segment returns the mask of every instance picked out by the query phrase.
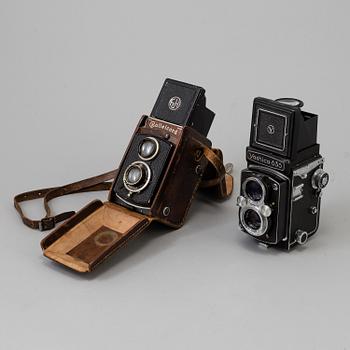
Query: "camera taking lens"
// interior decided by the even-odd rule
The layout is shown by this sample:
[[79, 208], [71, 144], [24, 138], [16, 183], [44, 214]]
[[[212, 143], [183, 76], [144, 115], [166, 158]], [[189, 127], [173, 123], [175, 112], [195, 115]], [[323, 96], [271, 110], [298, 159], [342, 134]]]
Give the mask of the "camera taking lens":
[[142, 170], [141, 166], [137, 165], [135, 165], [127, 170], [126, 181], [128, 184], [133, 186], [137, 184], [142, 178]]
[[262, 237], [266, 232], [269, 226], [269, 221], [268, 217], [264, 215], [261, 211], [261, 207], [253, 205], [248, 204], [245, 206], [241, 207], [240, 214], [240, 222], [243, 228], [250, 234], [255, 237]]
[[261, 226], [261, 219], [258, 213], [255, 211], [251, 209], [249, 209], [245, 212], [244, 216], [244, 220], [246, 224], [247, 225], [253, 230], [258, 230]]
[[146, 163], [142, 162], [134, 162], [125, 170], [123, 178], [124, 185], [128, 191], [133, 192], [139, 192], [146, 188], [150, 180], [151, 175], [151, 171], [149, 167]]

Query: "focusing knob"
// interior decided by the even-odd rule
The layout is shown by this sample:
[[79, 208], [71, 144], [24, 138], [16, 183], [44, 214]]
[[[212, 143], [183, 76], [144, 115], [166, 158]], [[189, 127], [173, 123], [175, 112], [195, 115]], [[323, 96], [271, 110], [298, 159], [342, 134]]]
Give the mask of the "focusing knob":
[[260, 212], [264, 217], [268, 217], [271, 216], [272, 212], [272, 209], [267, 205], [262, 205], [260, 208]]
[[150, 160], [152, 159], [158, 154], [159, 150], [159, 145], [158, 140], [152, 137], [146, 137], [142, 142], [139, 151], [139, 155], [141, 159], [146, 160]]
[[314, 173], [312, 177], [312, 187], [315, 189], [320, 190], [324, 189], [327, 185], [329, 181], [329, 174], [322, 169], [317, 169]]
[[139, 161], [131, 164], [127, 167], [124, 173], [123, 179], [124, 185], [127, 190], [131, 192], [139, 192], [145, 188], [149, 184], [151, 177], [151, 171], [148, 165], [143, 162]]
[[247, 199], [243, 196], [239, 196], [237, 199], [237, 206], [242, 207], [246, 206], [247, 204]]

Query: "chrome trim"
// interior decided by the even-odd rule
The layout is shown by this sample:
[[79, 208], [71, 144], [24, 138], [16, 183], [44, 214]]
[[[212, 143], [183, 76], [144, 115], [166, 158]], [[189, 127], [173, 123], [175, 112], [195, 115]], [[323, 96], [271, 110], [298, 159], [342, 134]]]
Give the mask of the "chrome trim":
[[[253, 176], [246, 178], [242, 185], [242, 190], [245, 197], [249, 202], [254, 204], [257, 205], [264, 203], [264, 202], [266, 195], [266, 188], [264, 184], [259, 178]], [[263, 192], [261, 200], [257, 201], [255, 201], [249, 197], [246, 191], [246, 186], [249, 181], [254, 181], [258, 183], [261, 187]]]
[[265, 217], [270, 217], [272, 213], [272, 210], [270, 206], [265, 204], [260, 207], [260, 213]]
[[275, 101], [283, 104], [289, 105], [289, 106], [302, 108], [304, 106], [304, 102], [301, 100], [294, 98], [280, 98], [275, 100]]
[[121, 197], [115, 192], [115, 196], [122, 201], [128, 205], [133, 207], [136, 208], [140, 209], [149, 210], [151, 209], [151, 207], [147, 207], [139, 206], [127, 201]]
[[[158, 155], [159, 151], [160, 148], [159, 143], [157, 139], [153, 137], [145, 137], [142, 141], [139, 147], [139, 151], [138, 154], [141, 160], [148, 161], [153, 159]], [[147, 158], [141, 156], [140, 152], [141, 150], [142, 145], [146, 140], [150, 140], [155, 142], [156, 148], [156, 150], [152, 156]]]
[[[136, 161], [132, 163], [125, 169], [123, 176], [123, 182], [125, 187], [128, 191], [133, 193], [140, 192], [147, 187], [151, 179], [151, 170], [149, 166], [144, 162], [140, 161]], [[134, 166], [139, 166], [137, 167], [143, 166], [146, 168], [146, 172], [147, 178], [145, 184], [139, 188], [136, 188], [128, 184], [126, 177], [126, 175], [129, 169]]]
[[295, 233], [295, 240], [298, 244], [303, 245], [307, 242], [308, 238], [308, 233], [305, 231], [298, 229]]
[[[269, 174], [270, 175], [274, 175], [286, 181], [287, 181], [288, 186], [289, 188], [290, 183], [290, 179], [285, 175], [282, 173], [270, 168], [262, 167], [264, 166], [253, 165], [249, 165], [248, 170], [252, 170], [250, 169], [261, 171]], [[280, 209], [281, 191], [279, 182], [274, 179], [273, 177], [269, 176], [269, 177], [278, 187], [278, 201], [276, 217], [277, 218], [276, 229], [276, 238], [275, 242], [269, 242], [270, 245], [272, 243], [277, 244], [278, 242], [277, 238], [277, 234], [279, 227], [279, 220], [278, 220]], [[286, 231], [285, 237], [282, 238], [282, 241], [288, 240], [288, 232]]]
[[238, 196], [237, 199], [237, 206], [242, 207], [246, 206], [248, 202], [246, 198], [243, 196]]
[[[318, 168], [313, 174], [311, 180], [312, 187], [317, 190], [322, 190], [327, 186], [329, 181], [329, 177], [328, 173], [321, 168]], [[323, 176], [327, 176], [327, 182], [325, 185], [319, 181], [321, 180]]]
[[320, 158], [304, 166], [293, 171], [293, 176], [298, 176], [304, 179], [306, 178], [308, 173], [320, 165], [324, 163], [324, 158]]
[[[241, 223], [245, 230], [250, 234], [255, 237], [259, 237], [265, 234], [268, 228], [268, 221], [267, 217], [263, 216], [260, 211], [260, 208], [256, 206], [249, 204], [243, 207], [242, 207], [239, 214]], [[249, 210], [253, 210], [256, 214], [257, 213], [261, 221], [261, 224], [259, 229], [255, 230], [250, 227], [245, 221], [244, 217], [245, 213]]]
[[295, 202], [303, 198], [304, 197], [303, 194], [304, 183], [300, 184], [299, 185], [292, 188], [292, 201]]
[[[291, 233], [292, 228], [293, 210], [293, 201], [291, 198], [290, 207], [289, 220], [289, 224], [288, 233], [290, 238], [289, 240], [288, 249], [290, 249], [296, 242], [297, 244], [295, 237], [292, 236], [292, 231]], [[322, 191], [320, 191], [318, 195], [316, 209], [317, 207], [316, 219], [316, 223], [314, 228], [312, 231], [308, 232], [308, 237], [311, 237], [317, 230], [319, 226], [320, 215], [320, 211], [321, 197]], [[293, 189], [294, 185], [294, 181], [296, 176], [300, 176], [300, 171], [297, 170], [299, 170], [308, 167], [306, 166], [302, 167], [293, 171], [292, 186]], [[318, 162], [318, 166], [324, 164], [325, 159], [321, 157], [315, 161], [307, 165], [309, 165], [315, 162]]]

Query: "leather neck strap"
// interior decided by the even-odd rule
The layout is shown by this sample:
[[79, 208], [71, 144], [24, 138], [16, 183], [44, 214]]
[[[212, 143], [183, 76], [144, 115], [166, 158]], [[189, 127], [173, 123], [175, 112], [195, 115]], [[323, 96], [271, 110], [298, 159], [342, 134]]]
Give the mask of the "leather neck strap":
[[[49, 201], [55, 198], [66, 195], [71, 194], [84, 192], [108, 190], [111, 188], [112, 182], [108, 182], [109, 180], [113, 180], [116, 174], [117, 169], [106, 173], [93, 177], [69, 184], [62, 186], [40, 189], [26, 192], [19, 194], [14, 197], [14, 205], [25, 225], [33, 229], [37, 229], [41, 231], [52, 230], [56, 224], [69, 218], [76, 213], [73, 211], [66, 212], [56, 215], [52, 215], [50, 206], [49, 205]], [[45, 211], [47, 215], [40, 220], [32, 220], [25, 216], [20, 205], [21, 202], [32, 200], [43, 198]]]
[[[44, 231], [53, 229], [56, 224], [69, 218], [76, 213], [73, 211], [65, 212], [54, 216], [48, 203], [53, 199], [62, 196], [77, 193], [95, 191], [110, 190], [113, 182], [112, 181], [115, 177], [118, 169], [116, 169], [97, 176], [86, 179], [62, 186], [40, 189], [26, 192], [19, 194], [14, 197], [14, 205], [22, 220], [25, 225], [33, 229]], [[218, 188], [218, 198], [225, 198], [231, 195], [233, 187], [233, 180], [232, 176], [226, 173], [222, 160], [222, 152], [217, 149], [213, 149], [205, 148], [204, 155], [208, 160], [214, 170], [215, 175], [208, 178], [203, 179], [200, 187], [207, 188]], [[44, 206], [47, 215], [40, 220], [33, 220], [28, 218], [24, 213], [21, 207], [20, 203], [26, 201], [34, 200], [43, 198]]]

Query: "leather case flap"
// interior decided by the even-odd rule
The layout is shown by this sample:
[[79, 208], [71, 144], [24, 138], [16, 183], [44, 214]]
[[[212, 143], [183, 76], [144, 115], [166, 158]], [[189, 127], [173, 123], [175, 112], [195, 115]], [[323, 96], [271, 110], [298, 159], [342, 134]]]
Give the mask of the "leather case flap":
[[70, 268], [79, 272], [89, 272], [98, 264], [115, 251], [123, 246], [131, 239], [135, 237], [143, 231], [150, 223], [152, 219], [148, 217], [128, 210], [120, 206], [109, 202], [93, 201], [85, 207], [70, 219], [42, 240], [41, 245], [45, 256]]

